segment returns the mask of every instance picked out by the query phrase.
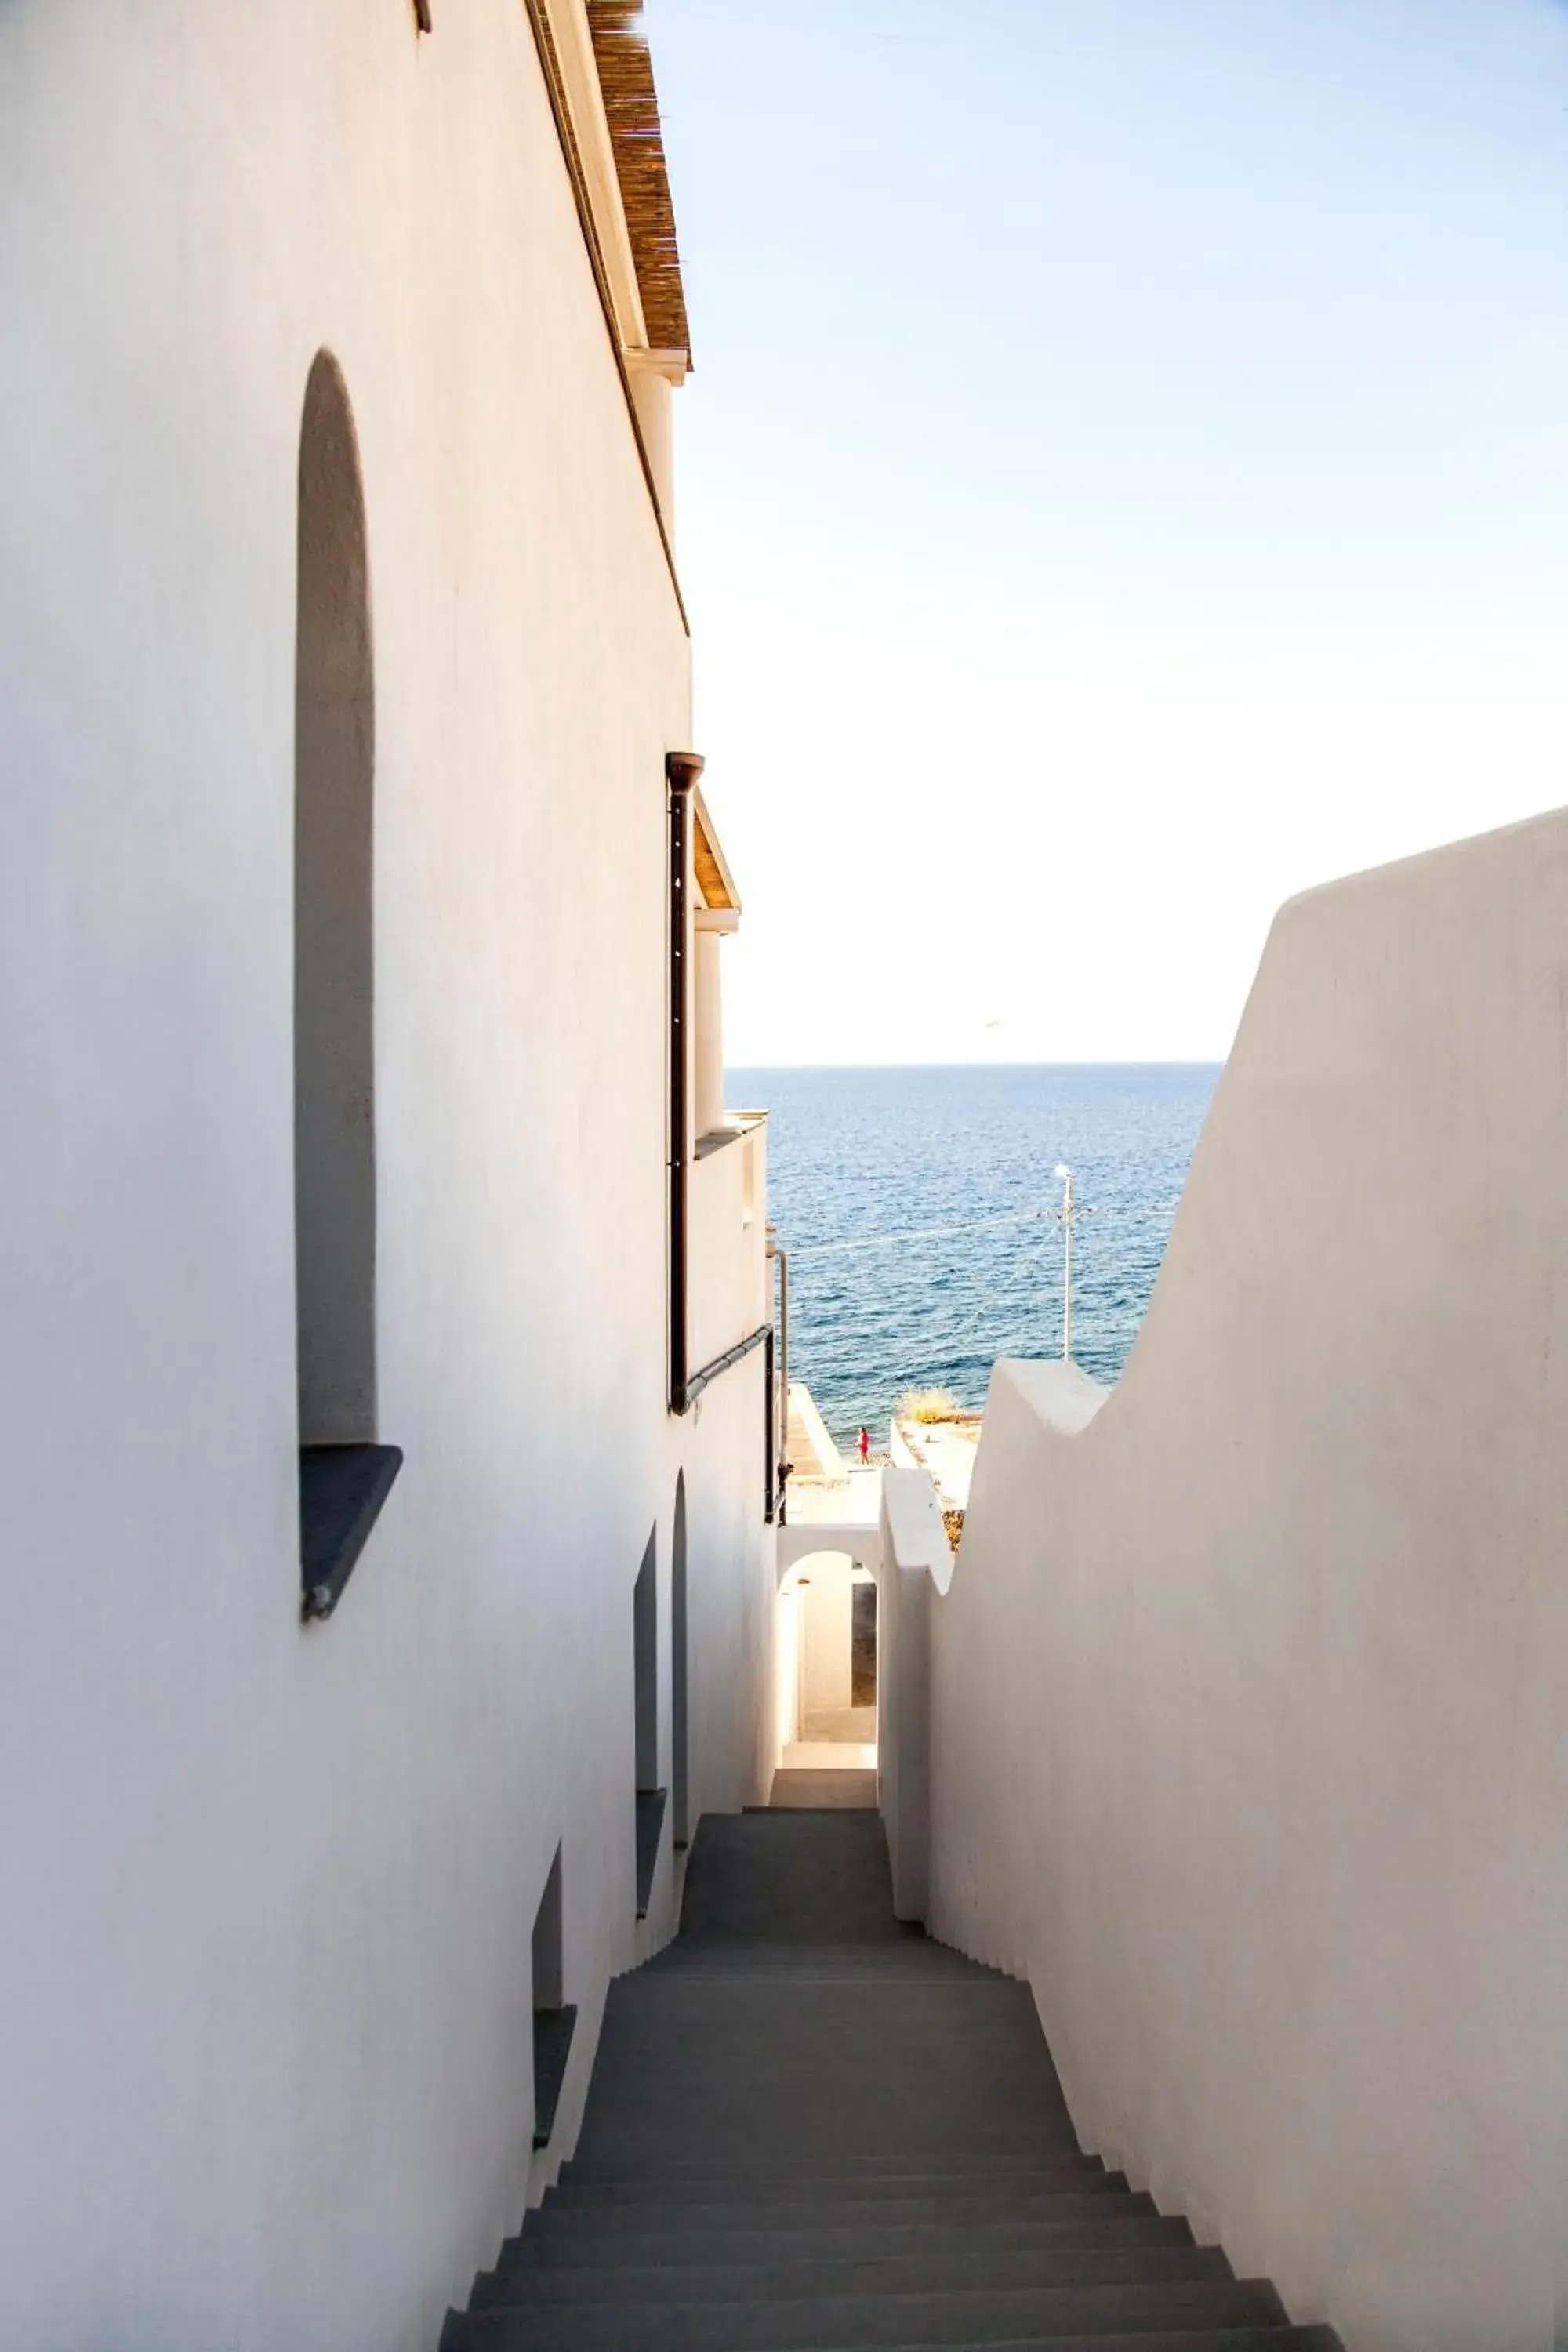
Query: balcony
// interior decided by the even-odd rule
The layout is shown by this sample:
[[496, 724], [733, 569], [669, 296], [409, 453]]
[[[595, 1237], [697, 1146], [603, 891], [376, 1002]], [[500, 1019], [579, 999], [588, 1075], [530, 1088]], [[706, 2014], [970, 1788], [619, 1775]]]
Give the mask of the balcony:
[[766, 1114], [758, 1110], [734, 1113], [696, 1140], [690, 1181], [689, 1346], [693, 1368], [709, 1364], [745, 1339], [770, 1318], [766, 1257]]

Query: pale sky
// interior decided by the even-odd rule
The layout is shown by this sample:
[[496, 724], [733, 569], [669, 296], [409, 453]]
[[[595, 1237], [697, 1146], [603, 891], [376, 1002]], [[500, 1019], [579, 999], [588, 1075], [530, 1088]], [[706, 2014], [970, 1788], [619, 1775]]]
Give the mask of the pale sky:
[[1274, 907], [1310, 884], [1568, 802], [1568, 6], [1530, 0], [647, 0], [698, 364], [679, 402], [678, 554], [697, 642], [698, 726], [709, 797], [746, 905], [742, 936], [724, 950], [731, 1063], [1217, 1058], [1227, 1049]]

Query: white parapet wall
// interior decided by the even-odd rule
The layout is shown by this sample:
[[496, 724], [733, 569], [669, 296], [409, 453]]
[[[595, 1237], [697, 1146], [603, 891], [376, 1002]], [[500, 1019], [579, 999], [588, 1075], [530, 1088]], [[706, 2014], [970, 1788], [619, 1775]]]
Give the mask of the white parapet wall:
[[1563, 2242], [1568, 2016], [1568, 822], [1560, 814], [1310, 894], [1282, 910], [1193, 1166], [1144, 1332], [1113, 1395], [1064, 1367], [998, 1366], [952, 1593], [930, 1593], [930, 1923], [937, 1934], [1031, 1980], [1082, 2138], [1224, 2243], [1239, 2271], [1271, 2273], [1297, 2319], [1331, 2318], [1351, 2352], [1549, 2352]]
[[924, 1470], [894, 1465], [882, 1475], [879, 1589], [878, 1718], [879, 1804], [888, 1836], [895, 1913], [910, 1922], [925, 1917], [929, 1901], [931, 1726], [930, 1640], [931, 1610], [950, 1588], [953, 1564], [937, 1492]]

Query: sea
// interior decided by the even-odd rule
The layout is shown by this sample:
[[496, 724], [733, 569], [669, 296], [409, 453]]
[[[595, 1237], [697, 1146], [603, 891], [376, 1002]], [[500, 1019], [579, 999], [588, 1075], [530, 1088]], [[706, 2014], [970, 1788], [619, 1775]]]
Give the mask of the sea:
[[848, 1448], [863, 1425], [879, 1450], [897, 1402], [911, 1387], [947, 1389], [963, 1407], [980, 1408], [997, 1357], [1055, 1358], [1062, 1353], [1064, 1239], [1058, 1166], [1071, 1168], [1077, 1216], [1073, 1230], [1073, 1357], [1106, 1385], [1119, 1378], [1146, 1311], [1188, 1166], [1219, 1072], [1212, 1064], [731, 1069], [725, 1080], [730, 1108], [769, 1111], [769, 1213], [789, 1263], [791, 1378], [806, 1381], [835, 1439]]

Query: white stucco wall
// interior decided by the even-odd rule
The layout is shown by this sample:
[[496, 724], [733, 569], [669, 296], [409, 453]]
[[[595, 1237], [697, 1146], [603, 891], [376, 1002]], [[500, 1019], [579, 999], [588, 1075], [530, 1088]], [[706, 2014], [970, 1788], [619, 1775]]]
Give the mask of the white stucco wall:
[[[305, 11], [12, 0], [0, 25], [0, 1432], [6, 1628], [0, 1661], [0, 2337], [44, 2352], [155, 2343], [162, 2352], [423, 2352], [521, 2210], [531, 2170], [530, 1927], [552, 1855], [563, 1843], [566, 1990], [583, 2011], [556, 2147], [571, 2142], [607, 1978], [634, 1959], [631, 1585], [657, 1521], [668, 1743], [669, 1532], [678, 1466], [688, 1477], [694, 1810], [754, 1798], [770, 1759], [772, 1569], [761, 1529], [761, 1355], [675, 1425], [664, 1405], [664, 753], [689, 740], [688, 649], [522, 8], [441, 6], [424, 42], [401, 0], [321, 0]], [[322, 345], [338, 356], [354, 407], [367, 501], [375, 655], [380, 1428], [406, 1465], [334, 1620], [299, 1623], [290, 1050], [296, 463], [306, 374]], [[670, 1931], [674, 1890], [668, 1835], [645, 1946]]]
[[722, 1129], [725, 1119], [721, 979], [723, 947], [722, 933], [710, 927], [710, 919], [699, 908], [693, 918], [693, 1057], [692, 1122], [695, 1135], [701, 1138]]
[[780, 1588], [776, 1604], [774, 1653], [775, 1733], [774, 1762], [782, 1763], [785, 1748], [800, 1738], [800, 1596], [792, 1580]]
[[[767, 1323], [771, 1312], [765, 1250], [766, 1124], [756, 1120], [692, 1163], [689, 1192], [690, 1244], [689, 1345], [690, 1370], [695, 1373]], [[763, 1408], [759, 1391], [755, 1444], [758, 1489], [763, 1482]]]
[[1058, 1367], [997, 1368], [952, 1594], [931, 1604], [931, 1925], [937, 1933], [1031, 1979], [1082, 2137], [1221, 2240], [1240, 2271], [1272, 2273], [1295, 2316], [1334, 2320], [1351, 2352], [1548, 2352], [1564, 2210], [1568, 1785], [1568, 819], [1561, 814], [1312, 894], [1281, 912], [1192, 1170], [1145, 1329], [1113, 1396]]
[[848, 1710], [852, 1703], [852, 1561], [845, 1555], [818, 1553], [802, 1564], [798, 1578], [810, 1579], [802, 1591], [802, 1738], [825, 1737], [815, 1728], [815, 1718]]
[[938, 1496], [925, 1471], [897, 1464], [881, 1474], [879, 1558], [878, 1567], [878, 1802], [889, 1844], [894, 1910], [901, 1920], [924, 1920], [930, 1907], [931, 1802], [931, 1627], [932, 1615], [951, 1586], [953, 1563]]

